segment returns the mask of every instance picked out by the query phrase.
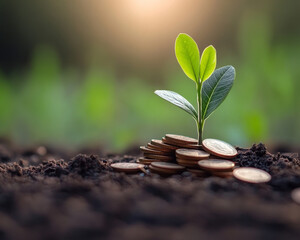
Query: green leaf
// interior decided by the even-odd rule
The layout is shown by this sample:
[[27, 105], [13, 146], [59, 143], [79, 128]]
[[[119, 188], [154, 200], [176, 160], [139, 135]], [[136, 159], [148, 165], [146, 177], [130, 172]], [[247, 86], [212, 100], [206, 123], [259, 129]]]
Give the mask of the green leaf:
[[177, 60], [185, 74], [191, 79], [195, 81], [197, 83], [199, 78], [200, 70], [200, 55], [198, 47], [196, 43], [189, 35], [180, 33], [178, 36], [175, 43], [175, 52]]
[[155, 94], [159, 96], [165, 100], [177, 106], [185, 111], [191, 115], [197, 120], [198, 119], [198, 115], [192, 104], [187, 101], [184, 97], [177, 93], [172, 91], [164, 90], [157, 90], [156, 89]]
[[209, 116], [224, 100], [232, 87], [235, 76], [235, 71], [234, 67], [230, 66], [225, 66], [214, 71], [214, 73], [203, 83], [201, 95], [202, 97], [202, 116], [201, 114], [202, 120], [203, 120], [209, 117]]
[[206, 48], [205, 49], [202, 54], [200, 64], [200, 80], [203, 82], [210, 77], [213, 72], [214, 72], [216, 65], [216, 49], [211, 45]]

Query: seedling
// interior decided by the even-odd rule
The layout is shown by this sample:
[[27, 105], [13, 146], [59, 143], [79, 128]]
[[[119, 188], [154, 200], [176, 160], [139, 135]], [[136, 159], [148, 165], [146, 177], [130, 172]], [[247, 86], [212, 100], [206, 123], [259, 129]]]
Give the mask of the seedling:
[[224, 100], [232, 87], [235, 76], [235, 69], [231, 66], [225, 66], [215, 70], [216, 64], [216, 49], [211, 45], [205, 48], [200, 59], [200, 53], [196, 43], [188, 34], [179, 34], [175, 43], [175, 53], [179, 64], [186, 75], [195, 82], [197, 93], [197, 101], [198, 111], [196, 111], [192, 104], [188, 102], [185, 98], [176, 92], [165, 90], [156, 90], [155, 93], [156, 94], [167, 101], [179, 107], [191, 115], [196, 122], [198, 133], [198, 144], [201, 145], [204, 126], [206, 120]]

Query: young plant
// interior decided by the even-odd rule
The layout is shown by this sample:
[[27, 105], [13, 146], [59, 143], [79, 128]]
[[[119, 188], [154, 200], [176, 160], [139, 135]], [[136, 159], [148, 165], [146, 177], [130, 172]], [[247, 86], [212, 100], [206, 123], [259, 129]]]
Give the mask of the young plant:
[[225, 66], [215, 70], [216, 64], [216, 49], [211, 45], [205, 48], [200, 59], [200, 55], [198, 47], [195, 41], [187, 34], [179, 34], [175, 43], [175, 53], [179, 64], [186, 75], [196, 83], [198, 112], [196, 111], [192, 104], [179, 94], [172, 91], [164, 90], [156, 90], [155, 93], [162, 98], [184, 110], [192, 116], [196, 122], [198, 133], [198, 144], [200, 145], [202, 141], [203, 132], [205, 121], [211, 114], [224, 100], [232, 87], [235, 76], [235, 69], [231, 66]]

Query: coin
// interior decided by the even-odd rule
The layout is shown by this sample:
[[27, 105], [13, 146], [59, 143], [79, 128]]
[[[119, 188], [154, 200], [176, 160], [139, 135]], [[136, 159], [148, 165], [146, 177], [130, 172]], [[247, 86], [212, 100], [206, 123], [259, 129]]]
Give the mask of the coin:
[[165, 139], [168, 141], [177, 143], [182, 144], [197, 144], [198, 142], [198, 140], [193, 138], [188, 137], [180, 135], [171, 134], [166, 134], [165, 137]]
[[213, 155], [225, 158], [234, 158], [237, 154], [237, 150], [231, 145], [223, 141], [215, 139], [206, 139], [202, 141], [202, 145], [203, 149]]
[[233, 174], [234, 177], [242, 181], [248, 182], [251, 183], [263, 183], [267, 182], [271, 180], [271, 175], [265, 171], [260, 169], [249, 167], [242, 167], [234, 169]]
[[162, 140], [158, 140], [155, 139], [151, 140], [151, 144], [159, 147], [172, 150], [176, 150], [177, 148], [177, 147], [167, 144], [165, 144]]
[[173, 156], [160, 155], [154, 154], [144, 153], [144, 155], [146, 158], [155, 159], [166, 161], [171, 161], [175, 159]]
[[162, 138], [162, 142], [167, 145], [171, 146], [175, 149], [174, 150], [181, 148], [193, 149], [200, 150], [202, 149], [202, 146], [201, 145], [193, 144], [184, 144], [176, 142], [172, 142], [168, 140], [167, 140], [164, 138]]
[[209, 176], [209, 173], [203, 170], [199, 169], [191, 168], [187, 168], [188, 171], [200, 177], [204, 177]]
[[198, 160], [189, 160], [181, 158], [178, 158], [177, 156], [176, 161], [186, 163], [192, 164], [196, 164], [198, 167]]
[[208, 159], [210, 155], [210, 154], [206, 152], [201, 150], [185, 149], [177, 149], [176, 152], [176, 156], [181, 158], [184, 159], [197, 160]]
[[161, 155], [169, 155], [171, 154], [167, 152], [163, 152], [158, 150], [151, 149], [144, 146], [141, 146], [140, 149], [142, 152], [150, 154]]
[[159, 168], [167, 169], [172, 170], [182, 170], [186, 169], [184, 167], [174, 163], [162, 162], [154, 162], [150, 164], [153, 166]]
[[182, 144], [171, 142], [167, 140], [164, 138], [162, 138], [163, 143], [174, 147], [175, 149], [175, 150], [179, 148], [182, 148]]
[[151, 163], [156, 161], [160, 161], [162, 160], [154, 159], [144, 158], [140, 158], [136, 161], [139, 163], [141, 163], [147, 165], [151, 164]]
[[168, 153], [173, 153], [174, 151], [174, 150], [167, 148], [160, 147], [152, 144], [150, 143], [148, 143], [147, 146], [148, 148], [153, 150], [160, 151]]
[[198, 163], [188, 163], [190, 162], [177, 161], [178, 164], [182, 166], [193, 168], [198, 168], [200, 167], [196, 164]]
[[178, 164], [186, 167], [197, 168], [199, 168], [198, 161], [194, 161], [186, 160], [178, 158], [176, 160]]
[[233, 177], [233, 172], [231, 171], [223, 171], [225, 172], [221, 171], [215, 171], [210, 173], [212, 173], [212, 175], [223, 178], [229, 178]]
[[144, 166], [143, 164], [133, 163], [121, 162], [119, 163], [114, 163], [110, 165], [113, 169], [117, 171], [130, 173], [137, 172], [141, 171], [141, 168], [144, 168]]
[[298, 188], [294, 189], [291, 193], [291, 197], [296, 203], [300, 204], [300, 188]]
[[192, 144], [188, 145], [183, 145], [180, 147], [190, 149], [202, 150], [202, 145]]
[[210, 159], [206, 160], [202, 160], [198, 161], [198, 166], [199, 164], [200, 168], [210, 171], [226, 171], [231, 170], [233, 169], [235, 165], [234, 162], [228, 160], [222, 159]]
[[174, 170], [166, 169], [161, 168], [150, 165], [149, 168], [150, 170], [156, 173], [164, 175], [177, 174], [178, 172], [178, 170]]

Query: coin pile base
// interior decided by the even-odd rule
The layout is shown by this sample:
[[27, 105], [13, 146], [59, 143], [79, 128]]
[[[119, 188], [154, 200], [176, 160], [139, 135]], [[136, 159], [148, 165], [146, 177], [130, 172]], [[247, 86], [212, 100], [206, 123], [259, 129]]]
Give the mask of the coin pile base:
[[176, 157], [175, 156], [175, 151], [180, 148], [199, 149], [201, 149], [201, 146], [197, 145], [197, 139], [192, 138], [180, 135], [168, 134], [167, 134], [160, 140], [154, 139], [149, 143], [145, 146], [141, 146], [140, 149], [142, 152], [144, 156], [137, 161], [141, 163], [148, 165], [152, 162], [162, 161], [167, 162], [175, 162]]
[[[198, 144], [198, 140], [196, 139], [180, 135], [171, 134], [167, 134], [160, 140], [153, 139], [146, 147], [142, 146], [140, 148], [143, 153], [144, 157], [139, 158], [136, 162], [148, 165], [152, 171], [162, 171], [150, 163], [159, 162], [175, 162], [184, 167], [191, 169], [195, 169], [194, 173], [197, 175], [202, 176], [212, 175], [225, 178], [232, 177], [232, 172], [234, 163], [230, 161], [230, 169], [218, 169], [216, 164], [222, 162], [227, 161], [221, 158], [231, 159], [235, 157], [237, 153], [236, 149], [228, 143], [215, 139], [205, 139], [202, 143], [203, 147]], [[213, 168], [206, 168], [197, 162], [203, 160], [209, 160], [208, 164], [212, 163], [215, 164]], [[165, 169], [165, 173], [169, 173], [171, 172]], [[195, 170], [198, 170], [197, 174]]]

